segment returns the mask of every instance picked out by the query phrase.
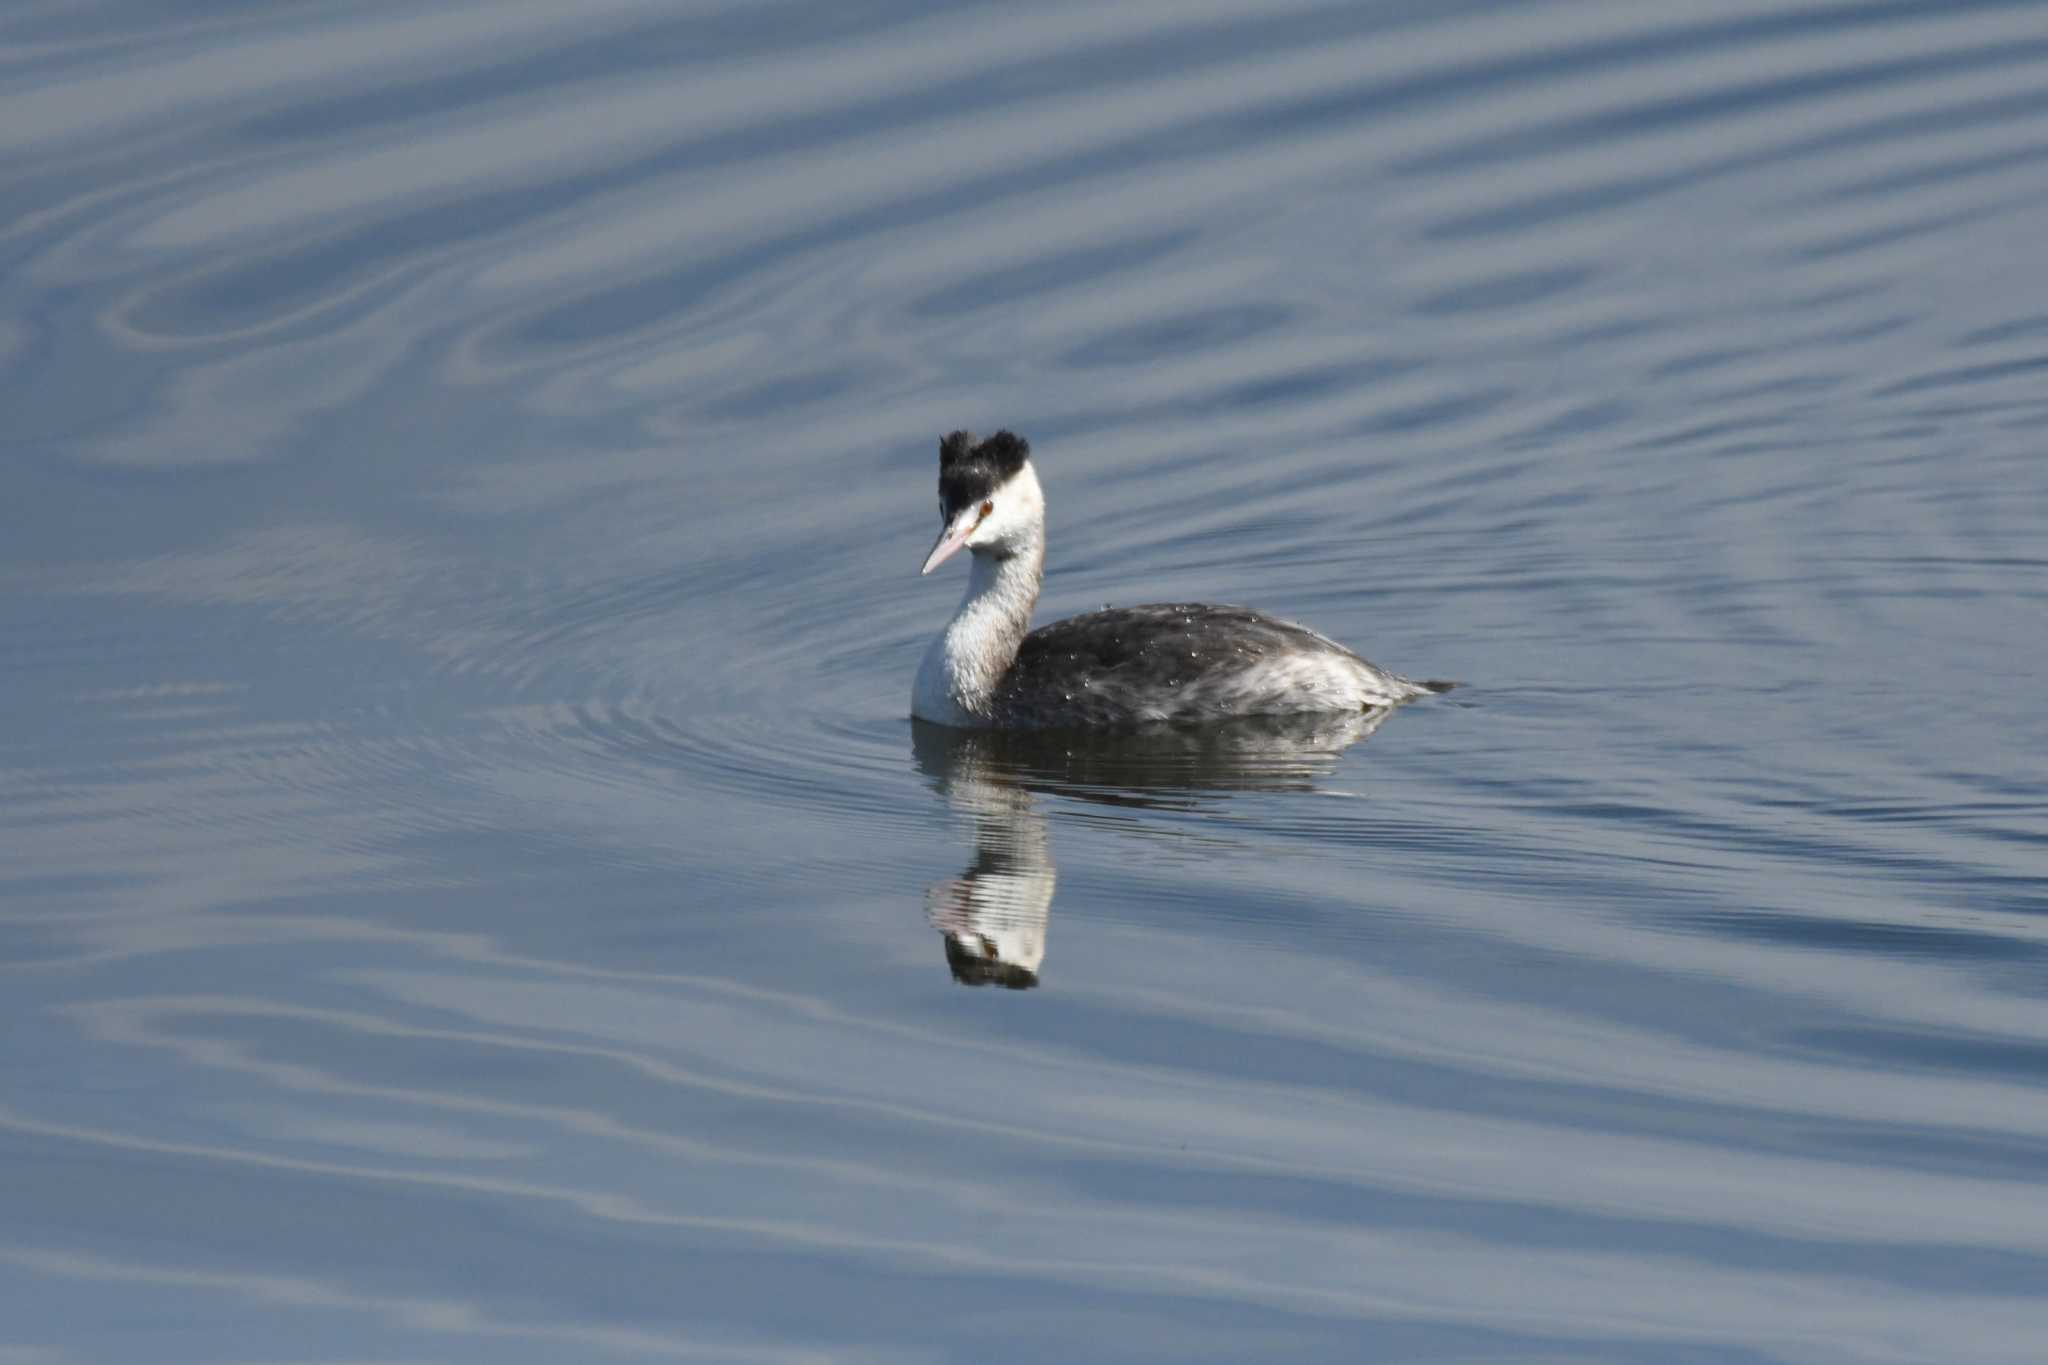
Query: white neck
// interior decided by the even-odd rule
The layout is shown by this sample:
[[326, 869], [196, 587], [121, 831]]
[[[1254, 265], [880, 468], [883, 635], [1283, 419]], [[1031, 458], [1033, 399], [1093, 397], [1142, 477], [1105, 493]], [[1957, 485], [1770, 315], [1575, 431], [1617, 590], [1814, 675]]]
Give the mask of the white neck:
[[974, 552], [967, 591], [952, 621], [928, 649], [917, 674], [912, 713], [923, 719], [954, 726], [981, 726], [991, 722], [994, 694], [1026, 634], [1042, 580], [1044, 545], [1042, 533], [1032, 536], [1006, 557]]

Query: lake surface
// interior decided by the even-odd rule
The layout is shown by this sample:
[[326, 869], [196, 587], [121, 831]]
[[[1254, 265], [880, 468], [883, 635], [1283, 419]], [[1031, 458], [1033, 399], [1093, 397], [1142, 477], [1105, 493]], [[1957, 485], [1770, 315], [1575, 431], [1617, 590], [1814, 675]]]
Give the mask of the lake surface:
[[[2048, 1339], [2048, 5], [2037, 3], [1399, 3], [143, 5], [16, 4], [0, 36], [0, 1362], [737, 1361], [2036, 1362]], [[1032, 439], [1052, 510], [1044, 621], [1111, 601], [1240, 601], [1308, 622], [1398, 671], [1467, 685], [1371, 723], [1020, 743], [911, 725], [910, 675], [962, 590], [958, 564], [924, 580], [940, 433], [1007, 425]]]

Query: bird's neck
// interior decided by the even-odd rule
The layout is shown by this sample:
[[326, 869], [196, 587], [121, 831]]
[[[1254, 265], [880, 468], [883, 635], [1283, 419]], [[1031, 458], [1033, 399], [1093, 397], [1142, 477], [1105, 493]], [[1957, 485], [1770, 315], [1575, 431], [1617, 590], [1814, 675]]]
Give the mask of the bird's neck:
[[957, 612], [928, 655], [924, 672], [936, 668], [937, 676], [931, 679], [950, 701], [969, 716], [988, 717], [998, 685], [1014, 661], [1029, 624], [1042, 581], [1044, 550], [1041, 537], [1004, 558], [974, 553], [968, 588]]

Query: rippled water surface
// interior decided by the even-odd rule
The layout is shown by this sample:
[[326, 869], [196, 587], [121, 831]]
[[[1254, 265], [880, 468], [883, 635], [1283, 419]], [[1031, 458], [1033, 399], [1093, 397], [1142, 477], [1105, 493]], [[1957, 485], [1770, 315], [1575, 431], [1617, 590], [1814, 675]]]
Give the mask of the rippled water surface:
[[[143, 5], [15, 4], [0, 36], [0, 1360], [34, 1362], [1189, 1360], [2035, 1362], [2048, 1342], [2048, 471], [2048, 6], [2038, 3], [737, 4]], [[939, 433], [1010, 425], [1032, 438], [1052, 509], [1044, 620], [1111, 601], [1241, 601], [1310, 622], [1395, 670], [1468, 685], [1388, 717], [1087, 742], [960, 736], [907, 720], [910, 675], [964, 575], [923, 578]]]

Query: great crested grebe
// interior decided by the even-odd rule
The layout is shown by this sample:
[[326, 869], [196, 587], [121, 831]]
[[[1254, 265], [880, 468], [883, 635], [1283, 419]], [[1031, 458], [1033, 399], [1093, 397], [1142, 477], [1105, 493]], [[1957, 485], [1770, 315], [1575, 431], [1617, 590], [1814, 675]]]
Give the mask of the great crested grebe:
[[1042, 581], [1045, 550], [1045, 503], [1026, 440], [1003, 430], [978, 443], [970, 432], [955, 431], [941, 440], [939, 483], [942, 531], [920, 571], [926, 574], [964, 547], [973, 553], [969, 585], [959, 610], [922, 658], [914, 686], [912, 715], [941, 725], [979, 729], [1122, 728], [1156, 722], [1217, 720], [1232, 717], [1348, 712], [1391, 706], [1454, 684], [1410, 681], [1379, 668], [1319, 633], [1244, 608], [1209, 604], [1156, 604], [1094, 611], [1027, 632]]

